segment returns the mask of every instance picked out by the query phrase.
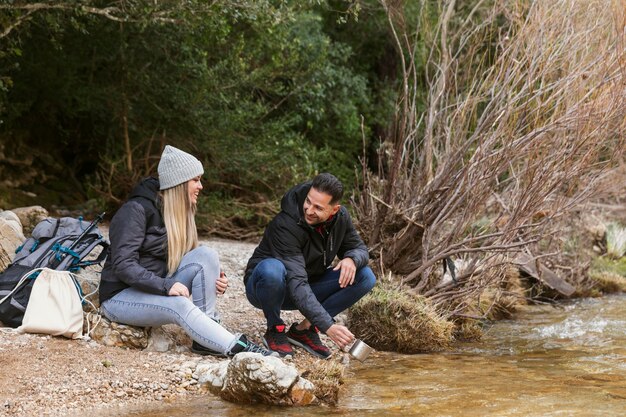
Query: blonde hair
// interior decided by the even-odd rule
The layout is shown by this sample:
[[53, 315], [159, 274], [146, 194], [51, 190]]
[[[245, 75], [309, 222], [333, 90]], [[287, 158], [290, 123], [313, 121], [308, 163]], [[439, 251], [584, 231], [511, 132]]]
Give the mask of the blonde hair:
[[163, 205], [163, 217], [167, 233], [168, 247], [168, 258], [167, 262], [168, 272], [168, 276], [173, 274], [178, 268], [183, 256], [188, 252], [198, 246], [198, 237], [195, 220], [196, 205], [191, 203], [188, 192], [188, 182], [183, 183], [162, 191]]

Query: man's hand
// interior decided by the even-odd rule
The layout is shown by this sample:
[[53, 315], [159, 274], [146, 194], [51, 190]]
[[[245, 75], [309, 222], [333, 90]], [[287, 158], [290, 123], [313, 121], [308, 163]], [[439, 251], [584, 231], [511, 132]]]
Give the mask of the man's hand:
[[228, 279], [225, 274], [224, 271], [220, 271], [220, 276], [217, 278], [216, 283], [216, 288], [217, 294], [221, 295], [225, 293], [225, 292], [228, 287]]
[[176, 282], [170, 289], [168, 293], [168, 295], [173, 296], [180, 296], [189, 297], [190, 294], [188, 288], [183, 284], [179, 282]]
[[351, 343], [355, 339], [354, 335], [350, 332], [348, 328], [342, 325], [334, 324], [326, 331], [326, 335], [330, 337], [342, 350]]
[[339, 284], [341, 288], [343, 288], [354, 283], [354, 281], [356, 270], [356, 266], [354, 262], [351, 258], [348, 257], [341, 260], [336, 266], [333, 270], [336, 271], [340, 269], [341, 271], [339, 279]]

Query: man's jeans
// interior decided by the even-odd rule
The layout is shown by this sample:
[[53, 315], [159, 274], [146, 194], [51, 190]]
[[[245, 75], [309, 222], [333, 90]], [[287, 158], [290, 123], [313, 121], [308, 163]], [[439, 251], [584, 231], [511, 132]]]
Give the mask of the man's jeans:
[[[273, 258], [267, 258], [257, 264], [246, 284], [246, 294], [249, 301], [256, 307], [262, 309], [267, 320], [268, 329], [284, 323], [280, 317], [280, 310], [293, 310], [297, 309], [289, 293], [286, 281], [286, 270], [284, 265], [280, 260]], [[338, 314], [353, 305], [373, 288], [376, 279], [372, 270], [367, 266], [357, 270], [353, 284], [341, 289], [339, 285], [340, 270], [334, 271], [330, 268], [320, 277], [316, 277], [309, 283], [314, 294], [322, 306], [333, 318]]]
[[190, 337], [201, 345], [210, 349], [224, 353], [230, 350], [238, 338], [218, 324], [218, 315], [215, 309], [216, 299], [216, 281], [220, 273], [219, 259], [216, 250], [201, 246], [185, 254], [178, 269], [172, 276], [166, 279], [182, 283], [190, 290], [193, 301], [186, 297], [151, 294], [131, 287], [120, 292], [101, 305], [101, 311], [110, 320], [130, 325], [144, 327], [154, 327], [166, 324], [175, 323], [182, 327]]

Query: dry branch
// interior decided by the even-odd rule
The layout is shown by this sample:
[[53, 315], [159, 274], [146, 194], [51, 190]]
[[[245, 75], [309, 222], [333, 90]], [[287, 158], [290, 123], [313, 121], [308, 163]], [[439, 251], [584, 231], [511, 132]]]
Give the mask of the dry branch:
[[[563, 0], [552, 2], [498, 2], [488, 7], [479, 0], [464, 19], [455, 17], [455, 1], [449, 0], [441, 4], [439, 21], [432, 31], [429, 59], [424, 75], [416, 72], [417, 42], [424, 42], [418, 33], [410, 33], [401, 3], [381, 0], [401, 59], [403, 76], [397, 107], [397, 117], [379, 156], [388, 170], [377, 175], [365, 173], [356, 210], [362, 232], [383, 268], [400, 276], [417, 291], [439, 301], [447, 300], [462, 311], [463, 299], [479, 295], [484, 287], [499, 282], [505, 262], [490, 254], [522, 250], [550, 233], [553, 220], [575, 209], [601, 190], [605, 173], [623, 160], [626, 134], [625, 63], [623, 22], [624, 12], [618, 2]], [[444, 258], [465, 255], [481, 261], [481, 275], [474, 274], [451, 291], [449, 287], [438, 288], [433, 268]], [[416, 91], [420, 79], [428, 80], [428, 97], [425, 110], [421, 111]], [[481, 49], [490, 48], [491, 60], [474, 57]], [[504, 16], [509, 20], [497, 32], [496, 21]]]

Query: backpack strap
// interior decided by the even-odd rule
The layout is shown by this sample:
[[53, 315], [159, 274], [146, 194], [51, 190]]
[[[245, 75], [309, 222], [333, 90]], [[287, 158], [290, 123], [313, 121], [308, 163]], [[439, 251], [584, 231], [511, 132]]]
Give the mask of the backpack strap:
[[73, 263], [69, 269], [72, 271], [89, 266], [93, 265], [100, 264], [107, 258], [110, 244], [103, 240], [102, 240], [92, 247], [88, 249], [90, 253], [95, 247], [100, 246], [102, 247], [102, 250], [96, 259], [92, 260], [83, 261], [77, 260]]
[[52, 234], [52, 236], [56, 236], [57, 233], [60, 226], [61, 220], [60, 218], [57, 218], [54, 230]]

